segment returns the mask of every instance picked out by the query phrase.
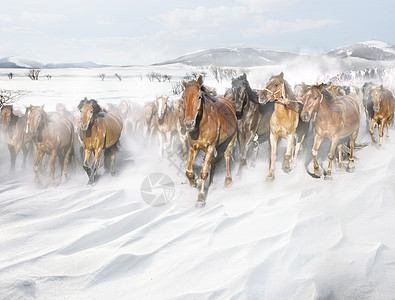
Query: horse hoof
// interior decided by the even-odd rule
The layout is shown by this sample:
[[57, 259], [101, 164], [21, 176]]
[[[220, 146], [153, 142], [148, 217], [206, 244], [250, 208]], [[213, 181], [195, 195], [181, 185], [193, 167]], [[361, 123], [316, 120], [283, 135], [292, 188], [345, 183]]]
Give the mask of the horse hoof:
[[196, 208], [200, 209], [205, 207], [206, 203], [205, 201], [197, 201], [195, 205], [195, 209]]
[[348, 166], [346, 170], [348, 173], [353, 173], [355, 170], [355, 166], [350, 167]]
[[268, 175], [266, 178], [266, 182], [273, 182], [274, 180], [274, 175]]
[[325, 175], [324, 180], [327, 180], [332, 181], [333, 179], [332, 175]]
[[232, 184], [232, 178], [230, 177], [226, 177], [225, 180], [225, 187], [230, 187]]
[[385, 140], [388, 142], [390, 141], [390, 136], [386, 136]]
[[320, 170], [316, 170], [315, 168], [314, 173], [314, 175], [318, 178], [319, 178], [323, 175], [322, 174]]

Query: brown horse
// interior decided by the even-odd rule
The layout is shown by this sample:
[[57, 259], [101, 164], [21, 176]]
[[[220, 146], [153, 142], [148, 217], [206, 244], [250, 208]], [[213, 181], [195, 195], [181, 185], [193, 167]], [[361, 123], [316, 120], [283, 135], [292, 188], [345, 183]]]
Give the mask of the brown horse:
[[[161, 95], [156, 97], [156, 107], [157, 111], [156, 122], [155, 126], [156, 126], [159, 145], [159, 153], [161, 160], [163, 157], [163, 155], [165, 148], [169, 154], [173, 148], [174, 136], [177, 132], [177, 123], [178, 115], [170, 101], [168, 96]], [[163, 137], [165, 138], [165, 142], [163, 141]]]
[[27, 155], [32, 145], [31, 137], [25, 134], [26, 121], [25, 116], [18, 116], [14, 114], [13, 107], [12, 105], [6, 105], [1, 108], [1, 116], [2, 128], [5, 135], [5, 140], [7, 144], [10, 153], [11, 165], [10, 171], [15, 173], [15, 166], [16, 158], [20, 150], [22, 149], [23, 155], [23, 168], [25, 168]]
[[[269, 121], [273, 110], [273, 106], [267, 105], [260, 105], [258, 101], [259, 96], [256, 92], [252, 90], [247, 80], [246, 73], [232, 80], [232, 87], [230, 90], [235, 105], [237, 120], [237, 139], [239, 146], [240, 157], [239, 155], [240, 162], [237, 174], [239, 176], [241, 175], [243, 167], [247, 165], [247, 154], [251, 144], [255, 141], [256, 143], [268, 140], [270, 131]], [[257, 146], [254, 147], [255, 155], [257, 152]], [[262, 98], [264, 95], [260, 95]]]
[[381, 148], [384, 131], [384, 127], [387, 126], [387, 133], [386, 137], [389, 138], [389, 126], [393, 123], [394, 115], [395, 100], [392, 93], [381, 85], [371, 90], [371, 96], [372, 108], [373, 112], [371, 118], [370, 130], [369, 131], [371, 135], [372, 140], [375, 144], [377, 142], [374, 136], [374, 129], [376, 124], [378, 124], [379, 134], [379, 146]]
[[184, 160], [188, 159], [187, 158], [187, 150], [188, 136], [184, 123], [184, 108], [183, 101], [184, 100], [181, 99], [174, 101], [174, 106], [175, 112], [177, 115], [177, 130], [182, 149], [182, 155]]
[[124, 123], [124, 134], [125, 136], [129, 136], [131, 134], [138, 132], [141, 124], [141, 116], [143, 112], [143, 107], [135, 102], [131, 102], [125, 99], [123, 100], [122, 100], [119, 107], [120, 113]]
[[211, 165], [210, 176], [210, 184], [213, 179], [216, 158], [212, 157], [217, 150], [217, 159], [224, 155], [226, 162], [226, 173], [225, 186], [230, 186], [232, 180], [230, 170], [230, 160], [231, 152], [236, 136], [236, 113], [233, 102], [225, 98], [220, 97], [213, 99], [204, 92], [203, 81], [202, 75], [197, 80], [193, 80], [187, 83], [183, 81], [185, 89], [182, 96], [184, 103], [184, 124], [189, 136], [189, 155], [186, 175], [193, 187], [197, 187], [197, 180], [193, 173], [193, 164], [196, 156], [201, 149], [206, 153], [204, 163], [201, 172], [201, 186], [196, 207], [203, 207], [205, 204], [205, 183], [208, 177], [208, 171], [209, 165]]
[[332, 167], [336, 146], [341, 154], [341, 143], [349, 139], [350, 145], [349, 162], [347, 168], [347, 172], [353, 172], [355, 168], [354, 163], [354, 153], [355, 141], [358, 135], [360, 120], [360, 112], [359, 105], [356, 99], [350, 96], [337, 96], [327, 91], [323, 84], [310, 86], [304, 94], [304, 106], [301, 115], [303, 121], [308, 122], [311, 118], [315, 119], [314, 123], [315, 131], [314, 143], [312, 151], [314, 162], [314, 175], [321, 178], [321, 173], [317, 159], [318, 150], [322, 142], [325, 138], [331, 141], [331, 147], [328, 155], [329, 161], [328, 168], [324, 178], [328, 179], [332, 179]]
[[38, 183], [40, 182], [38, 174], [44, 154], [47, 154], [51, 156], [51, 170], [52, 182], [55, 182], [55, 169], [56, 157], [58, 156], [60, 166], [62, 169], [61, 174], [67, 179], [67, 168], [72, 155], [74, 154], [74, 130], [72, 122], [57, 113], [48, 114], [44, 111], [43, 106], [31, 106], [26, 108], [26, 133], [31, 135], [35, 152], [35, 156], [33, 168], [35, 174], [35, 178]]
[[[104, 150], [104, 157], [105, 166], [110, 169], [113, 176], [116, 172], [116, 167], [115, 162], [117, 149], [123, 126], [122, 119], [117, 113], [111, 113], [105, 110], [102, 110], [97, 101], [92, 99], [90, 100], [84, 99], [79, 103], [78, 108], [81, 113], [81, 119], [80, 123], [85, 147], [83, 168], [84, 168], [89, 178], [88, 184], [93, 184], [95, 180], [98, 167], [99, 167], [99, 159], [102, 151]], [[89, 168], [89, 162], [93, 152], [93, 157], [92, 166]], [[108, 158], [110, 161], [110, 165], [108, 165]]]
[[272, 76], [266, 85], [266, 90], [267, 101], [275, 103], [274, 111], [270, 119], [270, 136], [271, 154], [269, 174], [267, 176], [266, 181], [273, 181], [275, 176], [274, 175], [278, 139], [281, 137], [287, 139], [287, 147], [285, 155], [285, 171], [291, 171], [291, 157], [293, 153], [294, 145], [294, 137], [299, 121], [299, 102], [290, 87], [287, 81], [283, 79], [284, 75], [282, 71], [279, 75]]

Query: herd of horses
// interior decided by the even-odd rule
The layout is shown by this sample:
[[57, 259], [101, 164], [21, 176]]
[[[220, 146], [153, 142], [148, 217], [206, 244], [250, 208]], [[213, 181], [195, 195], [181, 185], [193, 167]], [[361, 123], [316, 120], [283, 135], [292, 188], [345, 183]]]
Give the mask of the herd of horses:
[[[294, 91], [284, 77], [284, 73], [271, 76], [263, 90], [252, 90], [245, 74], [232, 79], [232, 87], [222, 96], [204, 85], [203, 77], [183, 83], [184, 89], [181, 99], [172, 102], [168, 96], [157, 96], [155, 101], [145, 103], [144, 107], [125, 100], [118, 106], [101, 107], [96, 100], [84, 98], [74, 113], [68, 113], [63, 104], [57, 105], [57, 112], [47, 113], [42, 106], [27, 106], [24, 116], [15, 114], [12, 105], [3, 105], [1, 109], [2, 128], [11, 158], [11, 171], [15, 171], [15, 162], [18, 152], [23, 151], [23, 167], [26, 163], [26, 157], [30, 149], [34, 154], [33, 168], [36, 182], [40, 182], [40, 172], [45, 166], [45, 156], [50, 163], [51, 180], [55, 182], [55, 168], [57, 157], [62, 178], [68, 178], [68, 170], [75, 155], [75, 148], [79, 147], [83, 162], [82, 166], [89, 178], [88, 184], [93, 184], [97, 176], [100, 158], [103, 151], [104, 166], [112, 175], [116, 174], [116, 155], [121, 137], [142, 130], [145, 144], [150, 144], [155, 131], [158, 138], [159, 154], [161, 158], [172, 151], [177, 139], [181, 145], [182, 157], [186, 164], [186, 175], [192, 187], [198, 187], [198, 177], [194, 173], [194, 162], [199, 152], [204, 151], [204, 161], [200, 173], [200, 189], [196, 203], [196, 207], [203, 207], [206, 202], [208, 188], [213, 180], [216, 165], [224, 158], [226, 167], [225, 186], [233, 184], [230, 165], [234, 146], [238, 144], [239, 166], [236, 174], [240, 175], [247, 163], [247, 156], [251, 152], [253, 164], [257, 155], [259, 144], [265, 141], [270, 142], [270, 165], [266, 180], [274, 181], [278, 142], [280, 138], [287, 140], [283, 168], [286, 173], [295, 168], [299, 150], [307, 147], [306, 140], [313, 140], [311, 149], [314, 171], [308, 173], [314, 177], [332, 178], [333, 162], [337, 154], [339, 168], [343, 163], [343, 145], [347, 149], [348, 156], [347, 172], [353, 172], [355, 168], [354, 155], [356, 140], [360, 128], [361, 111], [365, 111], [368, 128], [373, 142], [377, 142], [374, 133], [376, 125], [379, 131], [379, 146], [383, 144], [384, 127], [387, 127], [387, 138], [394, 119], [395, 99], [390, 91], [381, 85], [366, 83], [360, 88], [346, 88], [330, 84], [296, 85]], [[320, 147], [325, 138], [331, 143], [328, 155], [328, 166], [325, 170], [319, 165], [317, 156]]]

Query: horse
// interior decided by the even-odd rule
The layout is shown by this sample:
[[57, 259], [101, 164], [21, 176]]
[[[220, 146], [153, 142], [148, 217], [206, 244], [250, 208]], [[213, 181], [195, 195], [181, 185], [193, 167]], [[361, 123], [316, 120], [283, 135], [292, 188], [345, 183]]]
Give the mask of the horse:
[[189, 153], [186, 174], [192, 187], [197, 187], [197, 179], [194, 175], [193, 170], [193, 166], [196, 155], [202, 150], [206, 154], [200, 175], [201, 179], [201, 185], [196, 207], [205, 207], [205, 184], [208, 177], [208, 171], [209, 165], [211, 165], [209, 186], [212, 183], [216, 161], [224, 155], [226, 162], [226, 171], [225, 186], [228, 187], [232, 184], [232, 179], [230, 171], [230, 159], [231, 153], [236, 137], [236, 128], [237, 124], [236, 111], [233, 102], [227, 98], [219, 97], [213, 99], [204, 91], [202, 75], [196, 80], [192, 80], [188, 82], [182, 81], [185, 88], [182, 97], [184, 104], [184, 123], [189, 139]]
[[[85, 99], [80, 101], [78, 108], [81, 113], [81, 117], [80, 124], [85, 148], [84, 155], [84, 161], [83, 166], [89, 178], [88, 184], [93, 184], [95, 180], [97, 171], [99, 166], [99, 159], [102, 151], [104, 150], [104, 157], [105, 167], [109, 168], [112, 175], [116, 175], [116, 167], [115, 162], [118, 145], [123, 126], [122, 118], [117, 113], [113, 112], [111, 113], [101, 108], [95, 99], [89, 100]], [[89, 164], [91, 154], [93, 154], [93, 160], [90, 167]], [[110, 161], [108, 166], [108, 160]]]
[[[156, 127], [159, 145], [159, 154], [161, 159], [163, 159], [163, 154], [165, 148], [168, 153], [173, 149], [173, 136], [177, 131], [177, 122], [178, 116], [174, 109], [172, 104], [170, 101], [168, 96], [161, 95], [156, 97], [156, 102], [155, 100], [157, 115], [155, 121], [156, 121], [155, 125]], [[165, 137], [165, 143], [163, 143], [163, 134]]]
[[363, 97], [362, 102], [365, 113], [366, 119], [366, 125], [369, 131], [371, 123], [371, 121], [373, 117], [374, 113], [373, 108], [373, 103], [371, 97], [371, 91], [375, 88], [379, 86], [377, 85], [376, 85], [371, 82], [365, 82], [362, 87], [362, 91]]
[[267, 101], [260, 101], [264, 104], [268, 102], [274, 102], [274, 110], [270, 119], [270, 141], [271, 149], [270, 166], [266, 181], [273, 181], [275, 176], [274, 174], [278, 139], [281, 137], [287, 139], [287, 147], [285, 155], [285, 171], [291, 171], [291, 158], [294, 148], [294, 138], [297, 127], [299, 123], [299, 102], [296, 97], [287, 81], [284, 79], [284, 75], [282, 71], [279, 75], [273, 75], [267, 83], [265, 88]]
[[144, 143], [146, 143], [150, 144], [155, 127], [156, 121], [156, 112], [157, 114], [156, 106], [155, 102], [147, 102], [144, 107], [143, 120], [143, 133]]
[[125, 100], [122, 100], [119, 107], [122, 119], [123, 119], [124, 125], [124, 132], [125, 136], [127, 136], [131, 133], [135, 133], [139, 130], [141, 121], [141, 116], [143, 109], [141, 106], [136, 103], [128, 101], [129, 100], [123, 99]]
[[[269, 108], [269, 105], [265, 106], [261, 106], [258, 101], [259, 96], [256, 92], [252, 90], [247, 80], [245, 72], [243, 75], [232, 79], [232, 87], [230, 90], [235, 105], [237, 121], [237, 139], [239, 146], [239, 158], [240, 162], [237, 174], [237, 177], [241, 175], [243, 167], [247, 165], [247, 153], [252, 143], [257, 139], [262, 142], [263, 141], [268, 140], [270, 131], [269, 121], [273, 110]], [[255, 151], [257, 154], [257, 147], [255, 147]]]
[[26, 121], [25, 116], [17, 116], [14, 112], [12, 105], [4, 105], [1, 109], [1, 117], [2, 129], [5, 135], [5, 140], [8, 146], [10, 154], [11, 165], [10, 170], [11, 174], [15, 172], [15, 166], [16, 158], [20, 150], [22, 149], [23, 155], [23, 164], [22, 166], [25, 170], [27, 155], [32, 145], [32, 142], [30, 136], [26, 135], [25, 132]]
[[187, 158], [187, 150], [188, 136], [184, 123], [184, 111], [183, 100], [179, 99], [173, 102], [175, 112], [177, 115], [177, 130], [182, 149], [182, 156], [185, 161]]
[[[375, 144], [377, 142], [374, 136], [374, 129], [376, 124], [378, 124], [379, 136], [379, 147], [383, 146], [382, 145], [382, 141], [384, 132], [384, 127], [387, 126], [387, 133], [386, 138], [389, 139], [389, 125], [393, 124], [394, 118], [394, 114], [395, 100], [393, 94], [389, 90], [385, 88], [382, 85], [371, 90], [371, 98], [373, 114], [371, 116], [371, 122], [369, 131], [371, 135], [372, 140]], [[367, 106], [370, 107], [369, 103]]]
[[[341, 154], [341, 145], [345, 140], [349, 140], [350, 144], [349, 162], [347, 168], [348, 173], [355, 171], [354, 158], [354, 152], [355, 142], [358, 134], [360, 122], [360, 111], [358, 102], [354, 97], [348, 96], [339, 96], [332, 94], [326, 90], [323, 84], [308, 87], [304, 95], [304, 105], [301, 114], [302, 120], [308, 122], [312, 117], [314, 120], [315, 136], [312, 150], [312, 154], [314, 162], [314, 176], [321, 177], [321, 173], [317, 159], [318, 150], [323, 140], [327, 139], [331, 141], [331, 146], [328, 156], [329, 162], [327, 171], [325, 175], [325, 179], [332, 179], [332, 168], [336, 147]], [[341, 161], [338, 166], [341, 167]]]
[[51, 166], [50, 170], [53, 184], [55, 181], [55, 169], [56, 157], [58, 157], [61, 169], [60, 181], [63, 175], [66, 179], [68, 178], [67, 169], [69, 162], [74, 152], [74, 128], [71, 121], [57, 113], [53, 113], [47, 114], [44, 110], [44, 106], [33, 106], [31, 105], [26, 108], [25, 116], [26, 120], [26, 133], [30, 135], [32, 139], [35, 152], [35, 155], [33, 169], [35, 173], [35, 179], [37, 183], [40, 183], [38, 172], [40, 168], [44, 154], [50, 155], [51, 159]]

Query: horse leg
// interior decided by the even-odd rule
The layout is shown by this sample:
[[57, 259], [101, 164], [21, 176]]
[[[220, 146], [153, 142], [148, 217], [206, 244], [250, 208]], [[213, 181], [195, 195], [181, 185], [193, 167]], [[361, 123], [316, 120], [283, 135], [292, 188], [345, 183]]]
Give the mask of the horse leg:
[[392, 119], [388, 118], [386, 124], [387, 129], [386, 140], [389, 141], [390, 140], [389, 129], [390, 123], [391, 121], [390, 120]]
[[379, 148], [381, 148], [383, 139], [384, 132], [384, 128], [386, 124], [384, 117], [383, 120], [382, 118], [380, 122], [379, 133]]
[[347, 172], [354, 172], [355, 168], [354, 161], [354, 154], [355, 142], [358, 134], [358, 130], [356, 130], [352, 135], [350, 139], [350, 147], [349, 162], [347, 168]]
[[167, 153], [170, 153], [172, 149], [172, 133], [170, 130], [166, 132], [166, 141], [165, 145]]
[[252, 148], [253, 150], [252, 159], [250, 163], [250, 166], [254, 168], [255, 168], [256, 164], [256, 161], [258, 154], [260, 144], [259, 143], [257, 139], [256, 141], [254, 136], [253, 144], [253, 148]]
[[65, 157], [63, 167], [63, 171], [62, 169], [63, 174], [66, 179], [68, 178], [67, 169], [71, 156], [74, 154], [74, 137], [72, 137], [69, 148], [67, 150]]
[[194, 148], [190, 146], [189, 149], [188, 163], [186, 173], [187, 178], [189, 179], [190, 185], [191, 187], [195, 187], [197, 186], [197, 182], [196, 178], [193, 173], [193, 165], [195, 158], [198, 153], [198, 149], [195, 150]]
[[246, 156], [247, 152], [245, 149], [247, 148], [246, 144], [247, 144], [245, 136], [243, 134], [239, 134], [237, 135], [239, 147], [239, 161], [240, 159], [239, 166], [236, 177], [237, 176], [241, 176], [243, 167], [247, 164], [246, 160]]
[[55, 166], [57, 153], [57, 149], [56, 148], [52, 150], [51, 155], [51, 165], [50, 172], [51, 170], [52, 183], [56, 182], [55, 181]]
[[288, 172], [291, 170], [291, 158], [294, 148], [294, 133], [292, 133], [287, 136], [287, 147], [286, 152], [284, 157], [285, 161], [285, 171]]
[[335, 154], [335, 151], [337, 147], [339, 139], [338, 137], [334, 137], [332, 140], [331, 146], [328, 155], [329, 162], [327, 171], [325, 177], [325, 179], [330, 180], [332, 180], [332, 170], [333, 162]]
[[38, 183], [40, 183], [39, 175], [38, 175], [40, 164], [41, 164], [44, 153], [44, 152], [40, 150], [36, 147], [35, 156], [35, 160], [33, 165], [33, 169], [35, 173], [35, 181]]
[[88, 184], [93, 184], [95, 180], [97, 170], [99, 166], [99, 161], [102, 150], [102, 148], [100, 148], [95, 151], [93, 160], [92, 165], [91, 173], [89, 179]]
[[201, 185], [199, 194], [198, 199], [196, 205], [196, 207], [204, 207], [205, 205], [205, 192], [204, 194], [205, 183], [208, 177], [208, 168], [211, 162], [211, 160], [215, 150], [215, 145], [211, 144], [207, 149], [207, 150], [203, 166], [201, 172], [200, 176], [201, 178]]
[[116, 175], [117, 172], [116, 167], [116, 150], [117, 152], [116, 144], [109, 149], [105, 151], [110, 151], [110, 166], [111, 174], [112, 176]]
[[320, 177], [321, 177], [321, 173], [318, 162], [317, 158], [318, 152], [318, 150], [323, 140], [323, 137], [322, 137], [317, 134], [316, 133], [314, 140], [313, 149], [312, 147], [312, 152], [314, 167], [314, 172], [315, 176]]
[[162, 162], [163, 158], [163, 137], [161, 132], [159, 130], [158, 132], [158, 137], [159, 149], [159, 153], [160, 159]]
[[271, 132], [270, 133], [270, 142], [271, 150], [270, 163], [270, 167], [269, 172], [266, 178], [266, 181], [269, 182], [273, 181], [275, 176], [274, 175], [275, 165], [276, 159], [277, 143], [278, 139], [278, 135]]
[[343, 167], [342, 160], [342, 146], [341, 144], [337, 146], [338, 156], [338, 168], [342, 168]]
[[83, 167], [87, 174], [89, 178], [90, 178], [92, 171], [91, 173], [91, 168], [89, 167], [89, 163], [90, 157], [92, 152], [91, 149], [85, 148], [84, 159]]
[[371, 136], [372, 142], [375, 143], [377, 142], [375, 138], [374, 137], [374, 128], [376, 124], [376, 120], [373, 118], [372, 118], [370, 126], [369, 132]]
[[182, 151], [182, 156], [185, 161], [187, 158], [187, 137], [185, 135], [179, 134], [179, 138], [181, 143]]
[[297, 141], [295, 148], [293, 157], [292, 162], [291, 169], [294, 169], [296, 166], [296, 161], [301, 148], [303, 142], [305, 137], [305, 134], [303, 134], [301, 138]]
[[14, 146], [12, 144], [8, 144], [8, 148], [10, 153], [11, 162], [10, 173], [14, 173], [15, 171], [16, 154]]
[[230, 160], [231, 154], [234, 144], [236, 138], [236, 134], [235, 134], [232, 139], [227, 146], [226, 151], [225, 149], [224, 155], [226, 163], [226, 170], [225, 187], [229, 187], [232, 183], [232, 180], [230, 168]]

